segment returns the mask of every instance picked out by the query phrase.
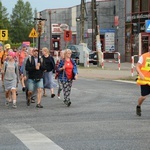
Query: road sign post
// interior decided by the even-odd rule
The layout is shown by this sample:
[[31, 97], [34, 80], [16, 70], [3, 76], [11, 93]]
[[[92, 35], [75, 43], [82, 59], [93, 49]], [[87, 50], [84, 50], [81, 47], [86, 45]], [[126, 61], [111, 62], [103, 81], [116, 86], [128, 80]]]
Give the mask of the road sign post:
[[65, 30], [64, 33], [64, 41], [68, 42], [71, 41], [72, 37], [72, 31], [70, 30]]
[[0, 30], [0, 40], [3, 41], [7, 41], [8, 39], [8, 30]]

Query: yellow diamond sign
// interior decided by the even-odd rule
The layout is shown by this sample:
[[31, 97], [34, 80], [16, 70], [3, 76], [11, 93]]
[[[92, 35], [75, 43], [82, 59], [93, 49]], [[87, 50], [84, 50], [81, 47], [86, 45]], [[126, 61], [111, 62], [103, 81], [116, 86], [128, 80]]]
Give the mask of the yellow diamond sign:
[[30, 38], [34, 38], [38, 37], [38, 34], [34, 28], [33, 28], [30, 33], [29, 36]]

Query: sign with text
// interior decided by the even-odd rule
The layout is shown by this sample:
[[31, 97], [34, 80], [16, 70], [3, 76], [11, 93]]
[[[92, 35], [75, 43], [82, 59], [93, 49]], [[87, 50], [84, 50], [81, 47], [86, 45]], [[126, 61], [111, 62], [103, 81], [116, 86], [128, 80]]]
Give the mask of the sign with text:
[[8, 30], [0, 30], [0, 40], [3, 41], [7, 41], [8, 39]]
[[113, 33], [109, 32], [106, 32], [105, 35], [105, 51], [114, 51], [115, 49], [115, 33], [111, 32]]
[[64, 40], [67, 42], [71, 41], [72, 37], [72, 31], [70, 30], [65, 30], [64, 33]]

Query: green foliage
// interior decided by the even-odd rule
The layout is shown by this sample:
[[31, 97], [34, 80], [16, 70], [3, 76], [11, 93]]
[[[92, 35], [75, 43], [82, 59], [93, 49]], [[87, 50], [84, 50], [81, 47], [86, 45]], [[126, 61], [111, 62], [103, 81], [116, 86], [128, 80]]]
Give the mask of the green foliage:
[[18, 43], [24, 41], [30, 41], [33, 40], [28, 37], [30, 32], [34, 25], [33, 22], [33, 15], [31, 6], [29, 2], [25, 2], [25, 4], [23, 0], [18, 0], [17, 3], [14, 8], [12, 12], [12, 16], [11, 14], [10, 19], [11, 26], [10, 35], [12, 43]]
[[0, 29], [9, 29], [10, 27], [10, 25], [8, 17], [9, 14], [7, 13], [7, 9], [3, 6], [1, 0], [0, 3]]

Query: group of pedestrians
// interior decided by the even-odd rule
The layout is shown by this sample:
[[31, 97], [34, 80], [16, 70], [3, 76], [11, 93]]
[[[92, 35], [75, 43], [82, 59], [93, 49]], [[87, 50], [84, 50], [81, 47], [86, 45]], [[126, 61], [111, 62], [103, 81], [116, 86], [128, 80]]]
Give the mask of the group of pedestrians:
[[[18, 83], [20, 82], [22, 87], [22, 91], [25, 92], [27, 106], [30, 106], [31, 103], [35, 103], [35, 94], [37, 99], [36, 106], [38, 108], [43, 108], [43, 105], [41, 103], [43, 94], [45, 97], [47, 94], [45, 89], [49, 89], [51, 97], [52, 99], [56, 96], [53, 89], [57, 87], [57, 85], [54, 81], [53, 75], [55, 72], [55, 77], [57, 78], [58, 84], [58, 91], [57, 95], [60, 100], [60, 93], [63, 89], [64, 97], [64, 103], [69, 107], [71, 104], [70, 96], [72, 84], [73, 80], [77, 79], [78, 70], [77, 72], [77, 66], [74, 60], [71, 59], [71, 50], [67, 49], [61, 52], [60, 57], [56, 64], [55, 63], [54, 59], [50, 54], [50, 53], [47, 47], [42, 48], [42, 53], [40, 57], [39, 54], [39, 50], [36, 48], [31, 48], [31, 47], [27, 49], [26, 45], [22, 45], [22, 50], [15, 52], [11, 49], [10, 45], [11, 44], [7, 45], [7, 50], [6, 47], [1, 42], [0, 44], [0, 60], [4, 59], [3, 64], [1, 60], [1, 62], [0, 67], [2, 75], [2, 83], [4, 83], [5, 95], [6, 99], [5, 106], [9, 106], [11, 102], [13, 108], [17, 108], [17, 91]], [[5, 52], [5, 60], [3, 57]], [[3, 54], [1, 54], [2, 50]], [[4, 51], [3, 49], [4, 46]]]

